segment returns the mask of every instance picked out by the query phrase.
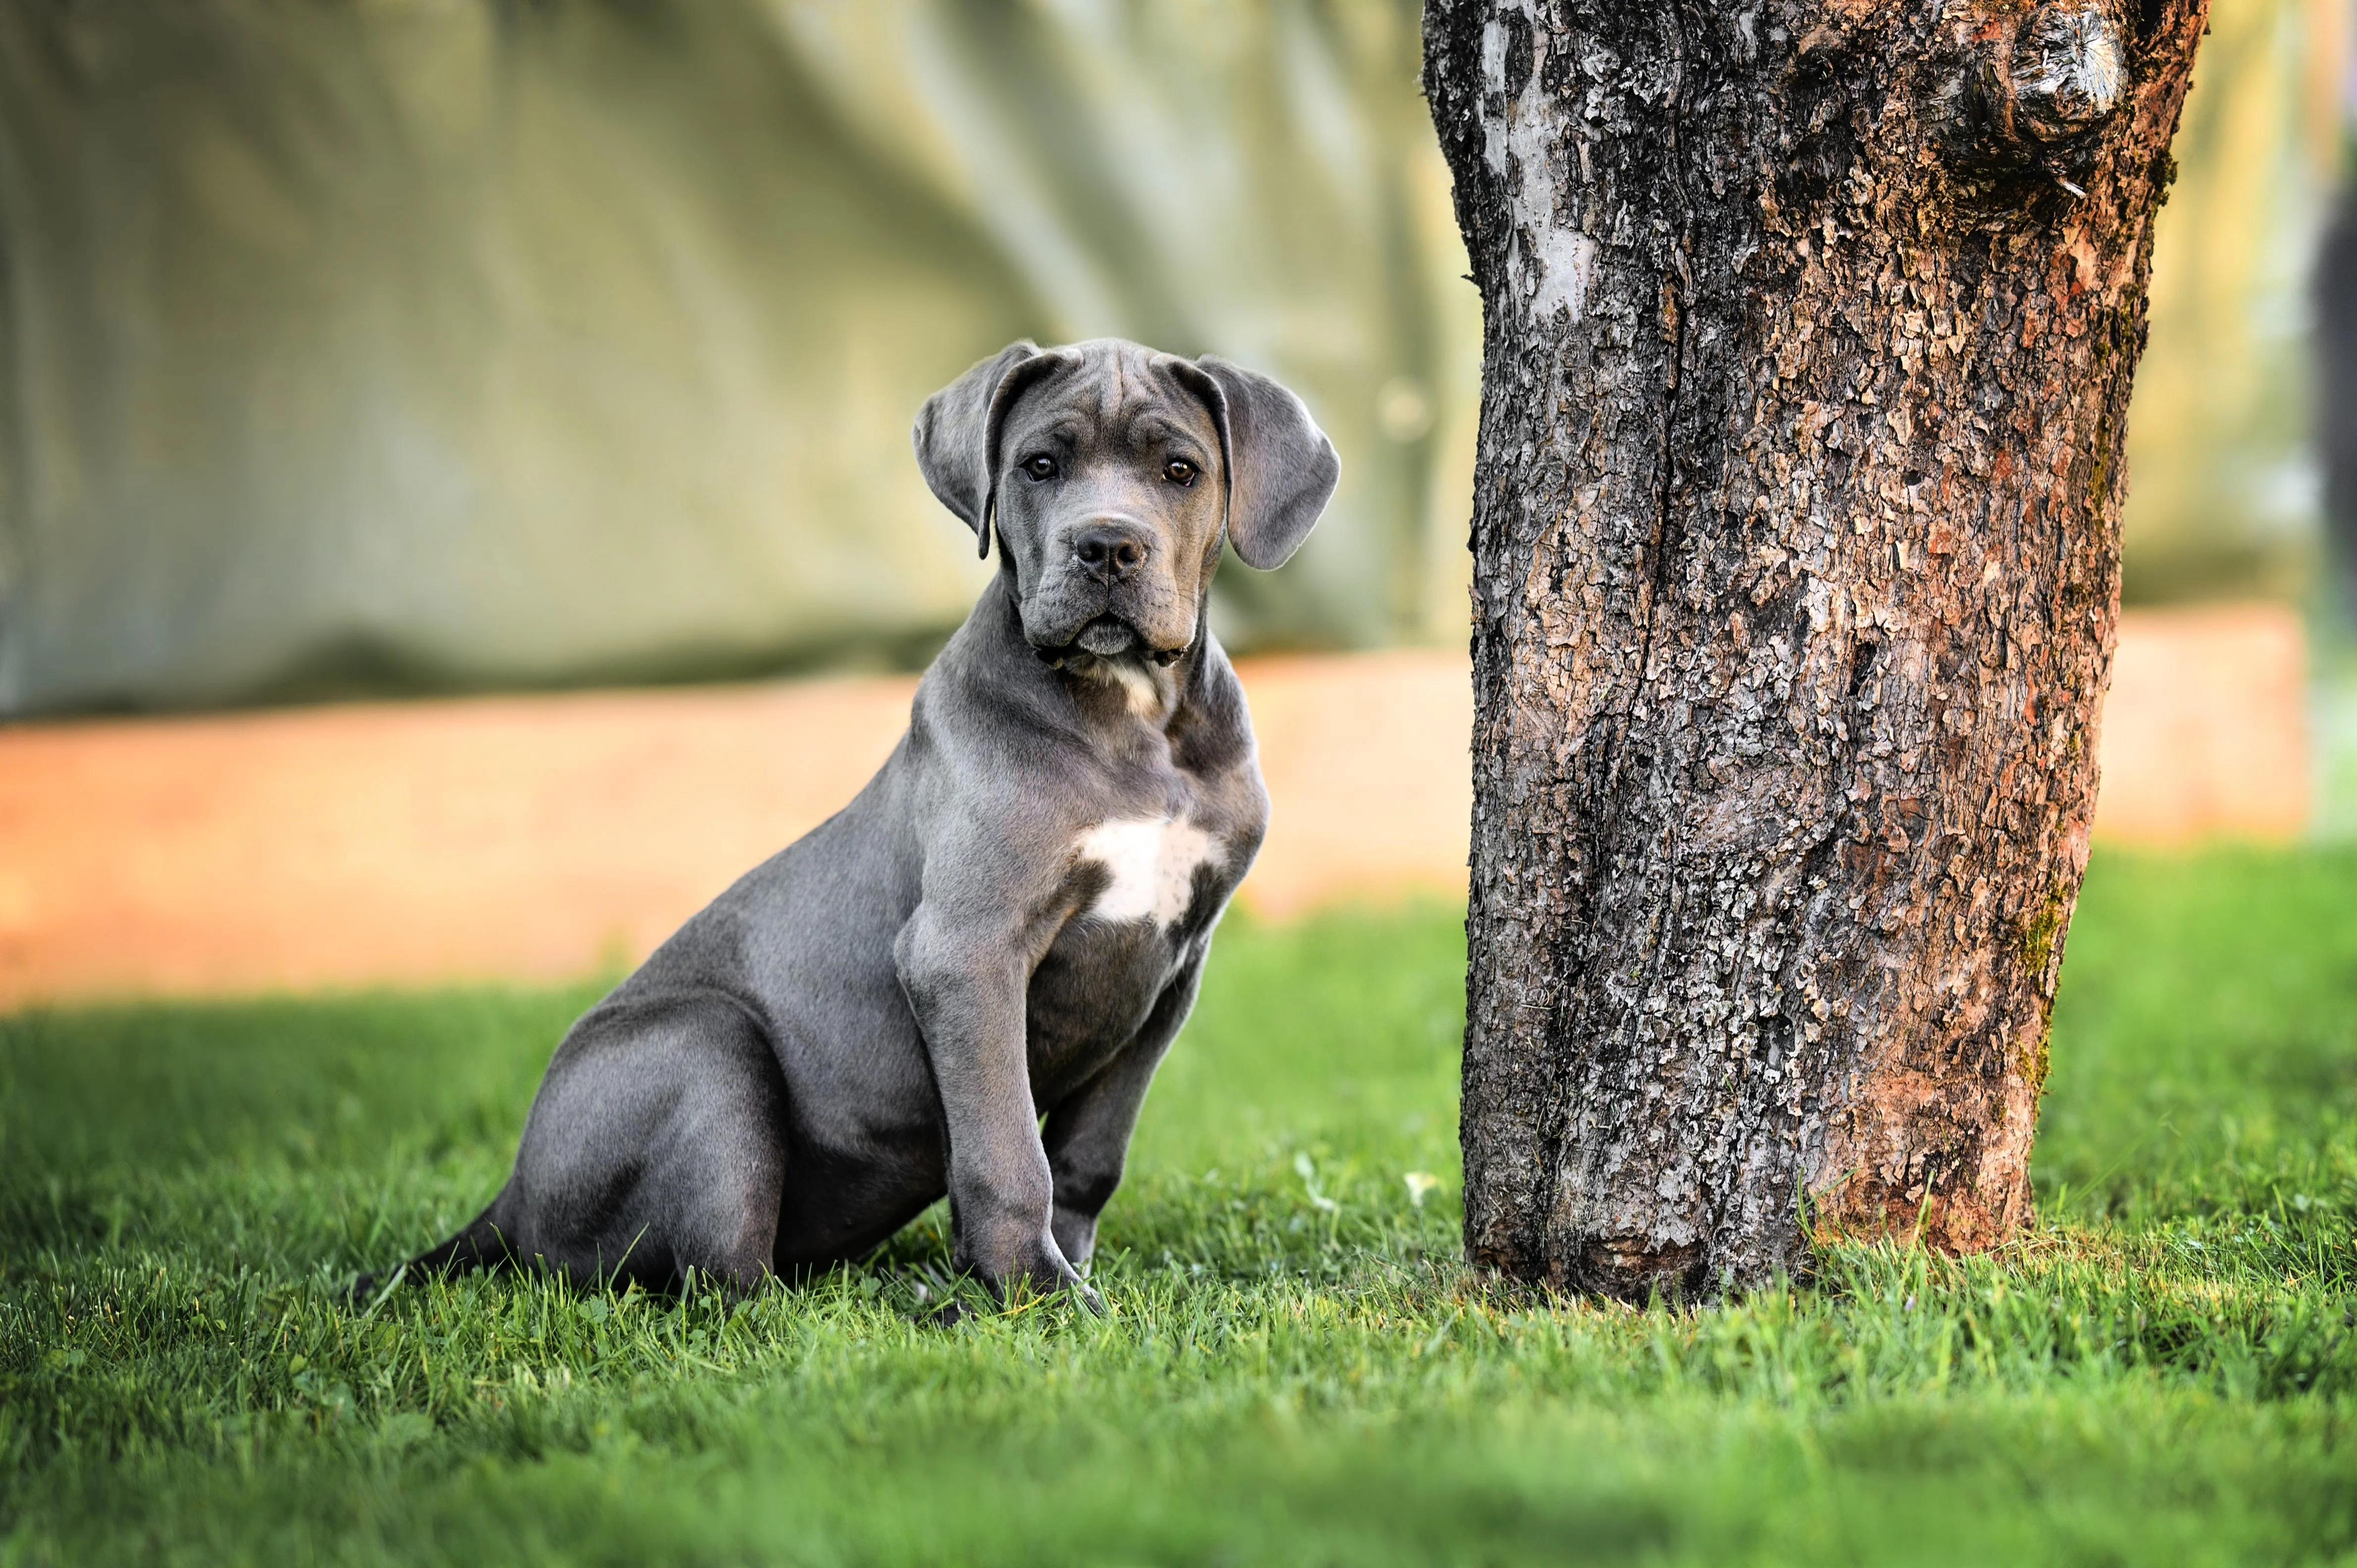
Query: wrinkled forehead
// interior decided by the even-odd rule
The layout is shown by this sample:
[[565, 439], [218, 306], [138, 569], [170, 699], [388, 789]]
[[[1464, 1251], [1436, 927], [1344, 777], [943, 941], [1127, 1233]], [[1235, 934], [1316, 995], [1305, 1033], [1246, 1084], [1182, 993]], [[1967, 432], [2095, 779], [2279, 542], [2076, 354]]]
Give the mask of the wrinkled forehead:
[[1127, 345], [1116, 348], [1090, 345], [1059, 352], [1070, 360], [1026, 389], [1007, 413], [1005, 430], [1007, 441], [1053, 436], [1073, 446], [1102, 446], [1136, 449], [1157, 448], [1176, 442], [1194, 446], [1205, 461], [1217, 458], [1218, 433], [1209, 407], [1176, 373], [1168, 356], [1151, 356]]

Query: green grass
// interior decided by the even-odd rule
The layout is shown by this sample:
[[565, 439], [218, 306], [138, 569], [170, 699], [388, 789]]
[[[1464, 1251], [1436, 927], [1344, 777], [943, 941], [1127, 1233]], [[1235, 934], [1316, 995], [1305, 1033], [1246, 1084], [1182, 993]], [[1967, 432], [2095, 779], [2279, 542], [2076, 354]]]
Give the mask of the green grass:
[[[576, 1295], [545, 1282], [471, 1280], [396, 1297], [363, 1319], [336, 1300], [349, 1273], [436, 1238], [496, 1187], [541, 1064], [588, 990], [368, 997], [38, 1014], [0, 1021], [0, 1562], [1464, 1563], [2297, 1563], [2357, 1559], [2357, 854], [2099, 860], [2072, 936], [2038, 1164], [2041, 1226], [1999, 1257], [1944, 1262], [1900, 1247], [1837, 1251], [1812, 1285], [1683, 1314], [1546, 1302], [1481, 1285], [1458, 1267], [1454, 1091], [1463, 957], [1457, 914], [1441, 908], [1223, 932], [1200, 1012], [1157, 1085], [1098, 1263], [1108, 1319], [1051, 1303], [940, 1331], [910, 1321], [946, 1247], [935, 1215], [866, 1267], [740, 1309]], [[1418, 1207], [1406, 1173], [1440, 1178]]]

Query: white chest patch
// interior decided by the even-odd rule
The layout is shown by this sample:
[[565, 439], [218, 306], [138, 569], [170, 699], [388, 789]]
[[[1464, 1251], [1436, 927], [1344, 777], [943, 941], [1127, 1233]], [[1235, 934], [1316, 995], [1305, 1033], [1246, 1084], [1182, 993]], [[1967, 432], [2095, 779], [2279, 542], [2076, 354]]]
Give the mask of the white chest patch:
[[1200, 865], [1225, 858], [1222, 846], [1209, 834], [1183, 822], [1145, 819], [1106, 822], [1082, 832], [1076, 843], [1079, 858], [1103, 865], [1111, 875], [1108, 884], [1087, 913], [1094, 918], [1114, 921], [1135, 921], [1150, 918], [1162, 926], [1172, 925], [1184, 914], [1192, 897], [1194, 873]]

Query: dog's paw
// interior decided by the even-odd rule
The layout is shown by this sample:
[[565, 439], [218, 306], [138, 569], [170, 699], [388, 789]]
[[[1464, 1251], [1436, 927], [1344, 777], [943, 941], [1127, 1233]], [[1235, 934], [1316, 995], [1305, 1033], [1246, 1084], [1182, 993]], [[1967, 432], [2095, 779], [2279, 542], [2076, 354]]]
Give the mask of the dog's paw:
[[1103, 1299], [1082, 1275], [1067, 1264], [1044, 1279], [1038, 1273], [1018, 1276], [997, 1294], [1003, 1305], [1010, 1309], [1055, 1301], [1075, 1302], [1093, 1316], [1104, 1316], [1106, 1311]]

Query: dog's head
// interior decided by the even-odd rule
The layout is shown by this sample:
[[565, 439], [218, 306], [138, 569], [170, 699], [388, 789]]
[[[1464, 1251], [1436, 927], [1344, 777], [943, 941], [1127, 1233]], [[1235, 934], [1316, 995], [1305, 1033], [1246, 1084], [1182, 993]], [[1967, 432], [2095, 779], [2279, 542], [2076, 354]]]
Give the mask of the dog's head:
[[934, 495], [976, 532], [985, 556], [995, 527], [1014, 585], [1026, 639], [1044, 655], [1176, 659], [1194, 643], [1223, 536], [1250, 566], [1273, 570], [1298, 547], [1328, 502], [1340, 473], [1335, 451], [1298, 399], [1276, 382], [1211, 356], [1190, 361], [1116, 338], [1048, 349], [1018, 341], [928, 400], [912, 431], [919, 464]]

